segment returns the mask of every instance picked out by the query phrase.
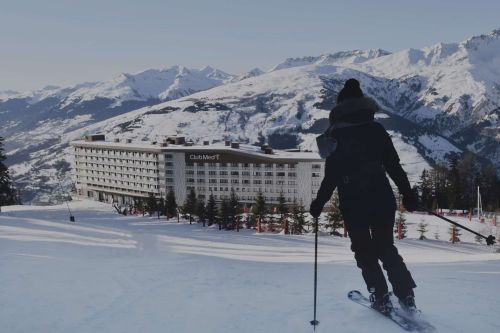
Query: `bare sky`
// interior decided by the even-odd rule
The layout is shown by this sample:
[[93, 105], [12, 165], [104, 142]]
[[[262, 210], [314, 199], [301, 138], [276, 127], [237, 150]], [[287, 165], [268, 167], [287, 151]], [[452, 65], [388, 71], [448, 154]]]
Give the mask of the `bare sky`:
[[177, 64], [192, 67], [212, 66], [237, 75], [256, 67], [266, 70], [288, 57], [316, 55], [344, 50], [376, 48], [395, 51], [410, 47], [419, 48], [441, 42], [455, 42], [464, 40], [473, 35], [486, 34], [500, 27], [500, 1], [475, 0], [407, 1], [403, 0], [351, 1], [240, 0], [184, 0], [180, 1], [154, 0], [92, 0], [78, 1], [0, 0], [0, 91], [10, 89], [20, 91], [39, 88], [49, 84], [64, 86], [87, 81], [107, 80], [123, 72], [135, 72], [149, 68], [162, 68]]

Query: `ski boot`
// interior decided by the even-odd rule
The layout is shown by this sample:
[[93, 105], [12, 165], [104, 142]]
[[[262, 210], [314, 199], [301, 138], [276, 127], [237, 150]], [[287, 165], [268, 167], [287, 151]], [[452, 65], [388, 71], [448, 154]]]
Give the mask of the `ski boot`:
[[376, 310], [382, 313], [383, 314], [387, 315], [393, 311], [393, 307], [392, 303], [390, 299], [390, 293], [386, 293], [382, 295], [377, 294], [373, 288], [370, 289], [370, 294], [369, 299], [371, 303], [371, 307]]
[[413, 291], [412, 291], [406, 296], [398, 299], [402, 309], [408, 313], [413, 314], [418, 313], [419, 311], [416, 306], [415, 301], [415, 299]]

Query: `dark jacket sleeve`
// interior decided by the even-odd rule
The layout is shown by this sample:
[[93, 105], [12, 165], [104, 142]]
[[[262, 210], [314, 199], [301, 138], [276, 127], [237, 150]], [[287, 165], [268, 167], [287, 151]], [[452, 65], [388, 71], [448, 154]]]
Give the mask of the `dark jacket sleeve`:
[[392, 141], [388, 133], [384, 130], [384, 141], [383, 160], [383, 164], [387, 172], [398, 188], [400, 193], [404, 195], [411, 192], [411, 187], [406, 174], [401, 165], [399, 157], [395, 149]]
[[337, 186], [335, 179], [336, 179], [335, 175], [334, 160], [332, 156], [327, 158], [325, 165], [325, 171], [323, 180], [317, 194], [316, 200], [318, 205], [322, 207], [329, 201], [331, 196], [333, 192]]

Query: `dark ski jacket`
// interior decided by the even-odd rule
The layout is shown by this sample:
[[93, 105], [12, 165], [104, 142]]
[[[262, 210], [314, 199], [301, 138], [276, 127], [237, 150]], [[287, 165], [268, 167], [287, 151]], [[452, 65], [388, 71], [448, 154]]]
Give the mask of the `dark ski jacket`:
[[335, 106], [330, 115], [330, 120], [334, 127], [332, 134], [337, 141], [337, 148], [326, 160], [324, 177], [319, 190], [314, 204], [323, 207], [330, 198], [334, 190], [338, 187], [340, 205], [340, 209], [345, 221], [349, 225], [363, 224], [367, 222], [374, 223], [376, 219], [393, 223], [396, 203], [393, 191], [387, 178], [387, 172], [403, 195], [411, 193], [411, 189], [406, 173], [401, 167], [399, 158], [389, 135], [381, 124], [374, 121], [374, 114], [379, 108], [372, 98], [363, 97], [345, 101]]

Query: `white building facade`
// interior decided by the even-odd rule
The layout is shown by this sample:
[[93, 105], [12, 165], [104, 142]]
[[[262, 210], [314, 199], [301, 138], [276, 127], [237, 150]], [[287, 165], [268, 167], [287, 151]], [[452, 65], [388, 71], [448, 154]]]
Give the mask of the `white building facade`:
[[70, 144], [74, 147], [74, 178], [78, 195], [102, 201], [132, 204], [136, 198], [144, 198], [152, 193], [156, 197], [166, 197], [168, 190], [173, 189], [178, 203], [183, 203], [188, 192], [193, 188], [198, 196], [206, 200], [212, 192], [217, 201], [228, 198], [233, 188], [241, 203], [254, 203], [259, 190], [269, 204], [277, 203], [281, 192], [288, 203], [301, 202], [307, 207], [316, 196], [324, 171], [324, 161], [314, 152], [274, 150], [266, 146], [259, 147], [231, 142], [212, 144], [205, 142], [199, 145], [186, 144], [183, 137], [170, 137], [159, 143], [105, 141], [103, 136], [89, 136], [84, 140], [74, 141]]

